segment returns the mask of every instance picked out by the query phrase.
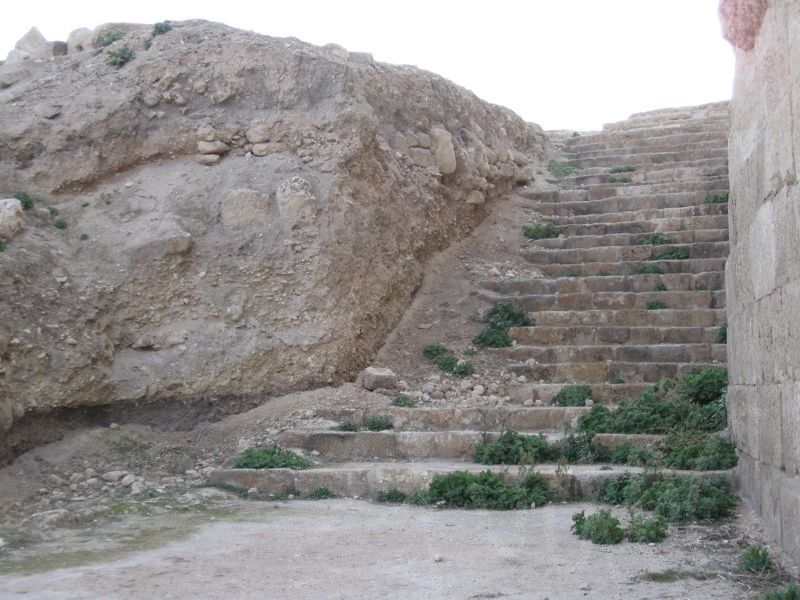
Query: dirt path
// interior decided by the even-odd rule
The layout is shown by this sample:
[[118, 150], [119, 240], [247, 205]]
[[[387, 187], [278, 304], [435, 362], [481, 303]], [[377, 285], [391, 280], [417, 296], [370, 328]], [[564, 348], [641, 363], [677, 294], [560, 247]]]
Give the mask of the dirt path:
[[[554, 505], [535, 510], [503, 512], [444, 510], [404, 506], [383, 506], [355, 500], [273, 503], [237, 501], [234, 511], [198, 526], [195, 514], [173, 514], [149, 520], [148, 527], [169, 526], [173, 535], [198, 528], [190, 537], [120, 557], [107, 548], [110, 563], [95, 559], [84, 565], [26, 575], [0, 575], [0, 598], [73, 599], [236, 598], [327, 599], [374, 598], [432, 599], [520, 598], [541, 600], [665, 598], [724, 599], [751, 598], [743, 585], [733, 580], [729, 572], [738, 557], [739, 546], [726, 535], [737, 535], [736, 526], [674, 528], [667, 542], [656, 545], [624, 543], [617, 546], [597, 546], [570, 535], [571, 515], [587, 504]], [[74, 543], [88, 553], [94, 545], [76, 531], [72, 540], [61, 540], [64, 546]], [[647, 573], [683, 572], [671, 582], [649, 582]], [[37, 562], [33, 559], [20, 567], [37, 570]], [[616, 515], [625, 520], [624, 510]]]

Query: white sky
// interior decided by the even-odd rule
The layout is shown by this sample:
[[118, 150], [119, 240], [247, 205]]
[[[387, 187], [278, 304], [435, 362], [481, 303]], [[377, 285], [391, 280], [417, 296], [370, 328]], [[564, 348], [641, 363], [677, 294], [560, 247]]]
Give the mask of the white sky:
[[597, 129], [606, 122], [624, 119], [633, 112], [729, 99], [732, 90], [733, 52], [721, 36], [716, 0], [499, 0], [488, 1], [410, 0], [395, 3], [357, 0], [257, 0], [246, 2], [219, 0], [166, 1], [142, 0], [120, 1], [44, 0], [12, 3], [0, 22], [0, 54], [4, 54], [34, 24], [50, 40], [65, 40], [70, 30], [115, 21], [151, 23], [169, 19], [204, 18], [274, 36], [292, 36], [316, 44], [335, 42], [350, 50], [371, 52], [380, 61], [416, 65], [443, 75], [489, 101], [507, 106], [528, 120], [547, 128]]

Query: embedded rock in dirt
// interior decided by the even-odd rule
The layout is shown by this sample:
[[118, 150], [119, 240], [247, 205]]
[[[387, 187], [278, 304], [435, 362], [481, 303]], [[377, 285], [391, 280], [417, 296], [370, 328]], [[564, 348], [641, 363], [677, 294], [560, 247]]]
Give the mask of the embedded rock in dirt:
[[25, 218], [20, 201], [14, 198], [0, 200], [0, 238], [8, 241], [24, 228]]
[[[58, 408], [173, 399], [227, 406], [281, 392], [314, 387], [355, 377], [399, 320], [421, 280], [424, 264], [434, 253], [470, 232], [488, 213], [493, 204], [536, 171], [548, 149], [541, 129], [436, 75], [406, 66], [392, 66], [334, 47], [319, 48], [293, 39], [275, 39], [203, 21], [186, 21], [155, 37], [150, 25], [110, 24], [70, 35], [69, 55], [0, 66], [0, 197], [24, 190], [36, 199], [37, 212], [0, 257], [0, 414], [14, 415], [15, 422]], [[32, 442], [11, 428], [0, 462]], [[119, 68], [107, 64], [109, 54], [126, 45], [136, 54]], [[88, 49], [100, 33], [124, 32], [124, 37], [104, 48]], [[58, 210], [59, 229], [46, 209]]]
[[363, 387], [368, 390], [387, 389], [396, 389], [398, 382], [398, 377], [390, 368], [368, 367], [363, 371]]

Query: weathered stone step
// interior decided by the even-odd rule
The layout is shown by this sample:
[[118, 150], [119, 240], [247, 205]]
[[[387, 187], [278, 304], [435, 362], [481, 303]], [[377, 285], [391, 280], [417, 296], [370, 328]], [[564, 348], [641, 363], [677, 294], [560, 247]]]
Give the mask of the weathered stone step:
[[[523, 475], [531, 472], [529, 468], [503, 465], [491, 466], [465, 462], [439, 460], [413, 463], [349, 463], [305, 470], [279, 469], [221, 469], [212, 471], [208, 476], [209, 483], [233, 486], [243, 489], [255, 488], [264, 493], [306, 495], [323, 486], [338, 496], [349, 497], [372, 498], [379, 492], [397, 489], [408, 495], [427, 487], [435, 475], [463, 471], [475, 473], [488, 470], [503, 475], [510, 482], [516, 481], [522, 471]], [[626, 472], [641, 473], [644, 469], [630, 466], [570, 465], [566, 472], [563, 466], [552, 464], [536, 465], [536, 472], [553, 484], [558, 485], [573, 497], [590, 497], [608, 481]], [[724, 476], [732, 479], [733, 475], [730, 471], [676, 472], [705, 478]]]
[[[501, 431], [467, 431], [449, 430], [447, 431], [389, 431], [373, 432], [369, 431], [349, 432], [319, 431], [286, 431], [277, 436], [277, 443], [284, 448], [297, 449], [315, 453], [329, 461], [347, 461], [400, 460], [416, 461], [433, 459], [472, 460], [477, 444], [495, 441], [500, 435]], [[552, 442], [560, 438], [560, 434], [551, 433], [547, 438]], [[522, 432], [530, 434], [540, 432]]]
[[488, 280], [479, 282], [480, 288], [497, 293], [498, 299], [519, 295], [531, 295], [606, 292], [652, 292], [657, 283], [662, 283], [671, 291], [681, 290], [716, 291], [724, 289], [724, 272], [708, 272], [699, 274], [683, 273], [672, 273], [661, 275], [609, 276], [567, 277], [552, 279], [508, 280], [504, 281]]
[[[522, 404], [527, 401], [536, 402], [541, 402], [547, 405], [551, 404], [561, 389], [570, 384], [529, 382], [510, 384], [506, 386], [506, 393], [513, 401]], [[591, 398], [593, 402], [606, 405], [615, 405], [621, 401], [638, 398], [652, 384], [644, 383], [623, 383], [619, 384], [605, 383], [591, 383]]]
[[602, 164], [594, 167], [585, 167], [576, 174], [565, 178], [563, 188], [575, 188], [585, 186], [616, 186], [621, 194], [634, 191], [643, 184], [659, 184], [678, 183], [691, 180], [706, 179], [710, 181], [715, 181], [728, 176], [728, 170], [727, 163], [721, 159], [715, 159], [713, 164], [682, 164], [668, 163], [664, 165], [639, 165], [635, 171], [626, 175], [631, 179], [631, 183], [624, 184], [618, 183], [613, 184], [608, 182], [608, 167]]
[[569, 276], [574, 276], [578, 277], [590, 275], [622, 275], [641, 276], [634, 275], [637, 269], [646, 266], [658, 265], [666, 273], [692, 273], [696, 274], [708, 272], [724, 272], [726, 258], [693, 259], [664, 261], [642, 261], [608, 262], [537, 264], [545, 276], [553, 278]]
[[543, 381], [566, 381], [578, 383], [608, 382], [619, 379], [628, 382], [644, 382], [655, 383], [664, 378], [680, 378], [693, 371], [724, 365], [721, 361], [716, 363], [690, 362], [686, 363], [626, 362], [596, 362], [536, 363], [531, 361], [530, 363], [509, 364], [508, 370], [518, 375], [524, 375], [533, 379]]
[[542, 311], [535, 314], [536, 326], [617, 326], [632, 327], [641, 326], [664, 327], [717, 327], [725, 323], [727, 318], [725, 308], [684, 310], [670, 308], [659, 310], [612, 310], [568, 311]]
[[[673, 249], [685, 249], [689, 254], [689, 258], [680, 260], [719, 258], [726, 258], [729, 253], [729, 242], [707, 242], [678, 245], [664, 245], [660, 246], [640, 245], [612, 246], [568, 249], [551, 249], [532, 246], [521, 249], [521, 254], [528, 262], [544, 265], [601, 262], [632, 262], [653, 261], [652, 257]], [[662, 262], [658, 260], [653, 262]]]
[[[560, 215], [557, 222], [559, 226], [574, 224], [621, 223], [639, 222], [645, 220], [667, 220], [675, 223], [675, 227], [680, 228], [681, 221], [677, 220], [691, 217], [728, 215], [728, 203], [716, 204], [704, 204], [703, 205], [689, 206], [661, 209], [643, 209], [611, 213], [603, 213], [583, 215]], [[537, 209], [542, 205], [536, 205]]]
[[623, 444], [628, 443], [642, 448], [649, 447], [666, 438], [666, 435], [654, 434], [629, 434], [607, 433], [594, 434], [593, 443], [613, 450]]
[[539, 326], [511, 328], [509, 335], [520, 345], [558, 345], [573, 344], [577, 346], [620, 344], [644, 345], [665, 344], [715, 344], [718, 336], [718, 327], [662, 327], [586, 326], [555, 327]]
[[394, 427], [422, 431], [450, 431], [454, 430], [495, 431], [503, 429], [514, 429], [520, 431], [558, 431], [574, 426], [578, 418], [588, 410], [581, 407], [513, 407], [492, 408], [488, 407], [474, 408], [428, 408], [424, 407], [402, 408], [388, 406], [384, 409], [367, 411], [356, 409], [321, 409], [316, 411], [316, 416], [340, 422], [350, 418], [360, 424], [368, 411], [371, 415], [378, 412], [392, 416]]
[[669, 145], [673, 147], [681, 147], [690, 146], [697, 142], [715, 142], [722, 146], [727, 144], [728, 136], [726, 131], [720, 130], [705, 130], [686, 133], [672, 130], [665, 135], [654, 137], [631, 137], [617, 133], [604, 133], [590, 134], [571, 138], [565, 141], [565, 151], [578, 154], [608, 148], [629, 148], [633, 147], [648, 148], [655, 146]]
[[700, 192], [691, 192], [687, 193], [660, 194], [640, 196], [611, 196], [603, 199], [565, 202], [540, 203], [534, 208], [543, 215], [562, 216], [568, 216], [626, 212], [647, 209], [660, 209], [702, 206], [706, 206], [705, 201], [707, 194]]
[[[632, 125], [626, 122], [621, 122], [617, 124], [608, 124], [609, 129], [593, 132], [586, 132], [577, 136], [571, 135], [565, 137], [562, 141], [564, 148], [568, 151], [575, 147], [580, 147], [587, 144], [602, 143], [614, 143], [626, 145], [648, 142], [652, 144], [658, 144], [660, 140], [673, 138], [680, 136], [704, 135], [709, 136], [727, 136], [729, 131], [729, 124], [726, 118], [716, 118], [710, 121], [696, 120], [680, 122], [673, 122], [669, 124], [657, 123], [648, 124], [642, 121], [638, 121]], [[679, 140], [691, 140], [691, 137], [679, 138]]]
[[[653, 182], [649, 181], [635, 181], [631, 184], [623, 186], [616, 184], [600, 183], [585, 189], [580, 189], [537, 191], [531, 189], [523, 188], [517, 191], [520, 196], [541, 202], [558, 202], [581, 201], [593, 199], [601, 199], [613, 196], [636, 196], [671, 193], [699, 192], [706, 195], [720, 191], [728, 191], [728, 180], [727, 176], [714, 177], [690, 180], [664, 181]], [[605, 175], [604, 171], [598, 175]], [[633, 175], [629, 173], [623, 175]]]
[[705, 343], [689, 344], [622, 345], [616, 344], [582, 346], [578, 345], [548, 346], [516, 345], [512, 347], [491, 350], [517, 361], [535, 360], [539, 365], [561, 363], [600, 363], [610, 361], [621, 363], [704, 363], [725, 362], [727, 358], [727, 346], [723, 344], [713, 344]]
[[[665, 136], [663, 143], [612, 145], [604, 145], [593, 149], [570, 147], [564, 150], [575, 158], [580, 159], [608, 157], [609, 162], [623, 161], [611, 166], [623, 166], [630, 163], [623, 157], [630, 156], [645, 156], [653, 154], [674, 153], [699, 153], [703, 151], [714, 151], [711, 155], [704, 157], [719, 156], [725, 156], [727, 152], [727, 137], [718, 134], [715, 139], [697, 140], [683, 143], [679, 145], [672, 143], [670, 139], [677, 136]], [[659, 140], [650, 138], [649, 142], [655, 142]]]
[[626, 164], [636, 167], [637, 171], [643, 171], [649, 169], [652, 165], [674, 167], [710, 167], [723, 165], [727, 163], [727, 149], [704, 149], [702, 150], [679, 150], [668, 152], [641, 153], [633, 155], [624, 154], [604, 156], [592, 158], [578, 158], [567, 160], [568, 164], [579, 169], [590, 167], [602, 167], [609, 169], [615, 166]]
[[701, 118], [676, 113], [670, 117], [658, 116], [642, 116], [604, 125], [602, 133], [609, 134], [622, 134], [634, 137], [641, 137], [654, 138], [676, 132], [707, 131], [727, 131], [729, 127], [729, 117], [722, 113], [712, 116]]
[[[601, 310], [646, 309], [647, 302], [656, 301], [662, 302], [668, 307], [674, 309], [698, 309], [721, 308], [725, 306], [725, 291], [695, 291], [603, 292], [530, 295], [519, 295], [514, 297], [514, 303], [529, 312], [561, 310]], [[495, 300], [500, 299], [493, 295], [489, 299]]]
[[658, 232], [669, 236], [675, 231], [715, 230], [728, 228], [728, 218], [727, 214], [690, 217], [678, 217], [667, 219], [656, 219], [637, 221], [627, 221], [611, 223], [561, 224], [562, 219], [550, 219], [558, 225], [560, 232], [568, 237], [592, 235], [599, 236], [618, 234], [646, 234]]
[[[594, 248], [612, 246], [631, 246], [646, 245], [650, 246], [648, 234], [617, 233], [592, 236], [588, 235], [579, 236], [573, 235], [556, 238], [533, 240], [528, 240], [528, 245], [548, 249], [565, 249]], [[727, 227], [722, 229], [704, 230], [689, 230], [675, 231], [662, 234], [675, 244], [688, 244], [712, 242], [728, 242], [728, 231]]]

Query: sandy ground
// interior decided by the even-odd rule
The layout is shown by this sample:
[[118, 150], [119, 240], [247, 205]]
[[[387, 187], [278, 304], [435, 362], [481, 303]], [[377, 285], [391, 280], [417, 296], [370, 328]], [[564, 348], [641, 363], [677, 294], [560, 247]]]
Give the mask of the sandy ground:
[[[536, 510], [507, 512], [442, 510], [409, 506], [383, 506], [353, 499], [273, 503], [239, 501], [226, 516], [209, 516], [202, 525], [191, 514], [162, 516], [140, 524], [153, 530], [165, 525], [174, 537], [188, 536], [168, 543], [158, 539], [155, 548], [128, 552], [106, 548], [106, 560], [96, 557], [82, 565], [23, 575], [0, 575], [0, 598], [73, 599], [235, 598], [328, 599], [374, 598], [441, 599], [511, 598], [563, 600], [582, 599], [752, 598], [747, 586], [730, 573], [741, 550], [727, 535], [736, 534], [735, 522], [721, 527], [694, 526], [672, 529], [667, 542], [655, 545], [625, 543], [615, 546], [597, 546], [570, 534], [571, 515], [579, 509], [592, 509], [588, 504], [551, 505]], [[77, 530], [71, 539], [61, 539], [60, 547], [84, 548], [87, 553], [103, 544], [104, 531], [94, 532], [95, 545]], [[19, 570], [31, 572], [57, 564], [57, 558], [41, 555], [17, 566]], [[656, 583], [643, 579], [647, 572], [682, 571], [676, 582]], [[133, 515], [123, 524], [112, 525], [107, 533], [119, 534], [118, 527], [137, 527]], [[625, 524], [628, 514], [620, 509], [616, 514]]]

